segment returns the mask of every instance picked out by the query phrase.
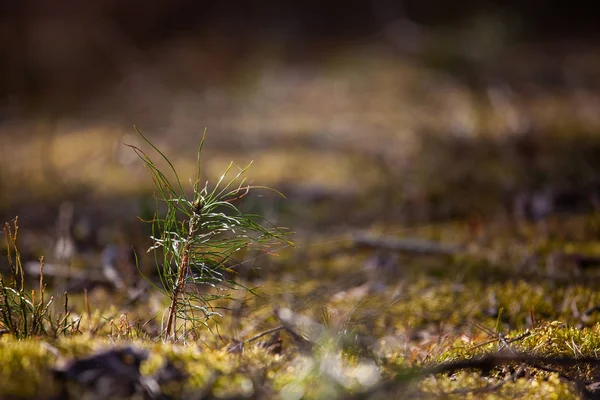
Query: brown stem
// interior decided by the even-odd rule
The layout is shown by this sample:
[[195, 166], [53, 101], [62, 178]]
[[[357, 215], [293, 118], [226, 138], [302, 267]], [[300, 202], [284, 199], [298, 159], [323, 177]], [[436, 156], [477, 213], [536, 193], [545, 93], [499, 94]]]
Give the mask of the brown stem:
[[169, 337], [171, 336], [173, 327], [173, 322], [176, 314], [177, 300], [180, 294], [183, 290], [183, 288], [185, 281], [185, 274], [187, 269], [188, 263], [188, 256], [190, 245], [188, 240], [183, 249], [183, 255], [178, 270], [179, 274], [177, 283], [174, 289], [169, 310], [169, 312], [166, 330], [166, 336]]
[[199, 202], [194, 205], [194, 213], [189, 223], [189, 230], [186, 242], [182, 250], [182, 255], [180, 263], [178, 267], [178, 276], [177, 283], [173, 291], [171, 302], [169, 309], [166, 331], [166, 337], [174, 336], [174, 322], [176, 314], [178, 296], [184, 291], [185, 277], [189, 264], [189, 254], [190, 252], [194, 234], [196, 230], [198, 218], [197, 217], [200, 206]]

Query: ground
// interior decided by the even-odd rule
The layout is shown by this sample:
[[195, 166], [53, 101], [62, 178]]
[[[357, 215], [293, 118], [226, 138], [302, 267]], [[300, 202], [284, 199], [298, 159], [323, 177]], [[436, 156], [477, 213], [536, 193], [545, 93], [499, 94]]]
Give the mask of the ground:
[[[508, 71], [489, 67], [493, 80], [481, 75], [465, 81], [418, 61], [385, 56], [371, 48], [299, 66], [264, 65], [239, 77], [240, 85], [173, 94], [160, 85], [124, 85], [71, 118], [5, 122], [4, 130], [16, 134], [1, 136], [2, 160], [10, 160], [0, 173], [2, 213], [7, 222], [19, 214], [19, 245], [25, 263], [45, 255], [48, 264], [54, 263], [57, 211], [66, 200], [74, 206], [73, 236], [82, 250], [72, 258], [75, 270], [98, 269], [101, 250], [110, 243], [135, 244], [144, 273], [153, 272], [153, 258], [145, 253], [151, 233], [141, 220], [153, 213], [152, 180], [124, 143], [141, 144], [130, 124], [136, 123], [172, 160], [186, 183], [195, 167], [195, 150], [205, 125], [209, 130], [202, 163], [206, 178], [213, 183], [231, 159], [240, 166], [255, 160], [248, 173], [253, 182], [278, 188], [287, 198], [259, 190], [243, 199], [242, 207], [295, 231], [295, 246], [281, 245], [270, 254], [247, 253], [236, 280], [256, 291], [233, 290], [231, 299], [213, 304], [222, 315], [175, 344], [158, 340], [168, 298], [153, 291], [136, 300], [110, 286], [69, 293], [66, 306], [63, 293], [54, 293], [53, 323], [46, 333], [18, 339], [5, 332], [0, 340], [0, 398], [57, 397], [63, 388], [51, 369], [67, 368], [70, 362], [109, 349], [129, 346], [150, 351], [148, 359], [140, 363], [141, 376], [152, 379], [168, 359], [188, 376], [183, 383], [163, 382], [162, 392], [185, 398], [463, 398], [576, 398], [594, 395], [590, 385], [597, 381], [599, 247], [597, 115], [590, 111], [599, 99], [583, 85], [553, 87], [533, 80], [541, 68], [547, 77], [562, 74], [546, 67], [545, 58]], [[139, 89], [146, 99], [158, 99], [138, 114], [121, 91]], [[110, 106], [124, 110], [112, 124], [85, 116]], [[575, 69], [594, 60], [581, 53], [569, 59]], [[507, 55], [536, 58], [536, 53], [517, 48]], [[39, 294], [37, 277], [27, 276], [27, 289]], [[75, 399], [81, 390], [76, 378], [66, 391]], [[367, 246], [358, 239], [366, 235], [375, 242]], [[428, 250], [414, 251], [414, 239]], [[90, 398], [100, 396], [97, 388], [88, 390]], [[7, 274], [9, 264], [2, 260], [2, 273]]]

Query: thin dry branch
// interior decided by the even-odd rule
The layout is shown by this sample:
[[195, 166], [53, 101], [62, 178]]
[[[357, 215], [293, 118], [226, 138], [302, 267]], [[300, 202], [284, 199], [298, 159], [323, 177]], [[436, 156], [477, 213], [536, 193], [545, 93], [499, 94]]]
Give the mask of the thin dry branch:
[[364, 234], [356, 234], [353, 239], [354, 246], [362, 248], [370, 248], [381, 249], [404, 253], [426, 255], [444, 255], [444, 256], [461, 254], [465, 251], [457, 246], [444, 245], [436, 242], [418, 239], [404, 239], [385, 236], [375, 237]]

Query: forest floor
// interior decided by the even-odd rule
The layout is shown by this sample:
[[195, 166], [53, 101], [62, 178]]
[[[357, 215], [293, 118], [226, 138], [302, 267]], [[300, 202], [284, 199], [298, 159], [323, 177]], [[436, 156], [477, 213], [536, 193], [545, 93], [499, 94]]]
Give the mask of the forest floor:
[[[265, 255], [254, 261], [262, 269], [241, 282], [257, 289], [257, 294], [234, 290], [232, 298], [212, 304], [221, 315], [205, 327], [188, 332], [176, 345], [158, 340], [168, 299], [154, 290], [133, 301], [126, 294], [103, 288], [68, 295], [67, 318], [57, 294], [53, 326], [46, 334], [17, 340], [7, 331], [0, 340], [2, 382], [0, 388], [3, 398], [85, 398], [109, 398], [119, 393], [137, 398], [246, 398], [464, 398], [579, 398], [583, 393], [592, 397], [598, 375], [600, 252], [600, 215], [591, 215], [557, 217], [546, 223], [520, 225], [518, 230], [506, 223], [482, 223], [475, 237], [469, 224], [450, 223], [384, 233], [373, 230], [368, 237], [338, 237], [280, 250], [280, 256], [263, 263]], [[111, 364], [72, 364], [73, 360], [125, 347], [148, 352], [136, 362], [132, 356], [119, 354]], [[66, 384], [52, 371], [66, 368]], [[430, 247], [410, 249], [417, 238]]]
[[[582, 80], [576, 85], [548, 66], [548, 53], [516, 48], [506, 57], [528, 57], [524, 69], [504, 71], [499, 67], [463, 80], [411, 59], [384, 58], [377, 48], [294, 67], [276, 64], [259, 65], [261, 73], [241, 75], [234, 86], [172, 93], [150, 71], [85, 107], [73, 118], [5, 122], [0, 140], [0, 157], [7, 161], [0, 172], [0, 213], [6, 222], [19, 215], [18, 245], [24, 262], [30, 266], [46, 256], [46, 281], [62, 289], [60, 279], [52, 277], [51, 266], [57, 264], [61, 214], [69, 219], [68, 230], [78, 248], [70, 261], [70, 271], [100, 272], [101, 251], [109, 244], [134, 245], [143, 273], [153, 275], [155, 259], [146, 252], [152, 232], [142, 221], [153, 214], [152, 183], [141, 163], [123, 143], [140, 144], [138, 136], [126, 126], [135, 121], [172, 160], [186, 183], [195, 168], [195, 151], [204, 126], [209, 127], [203, 161], [205, 177], [213, 183], [231, 159], [240, 165], [256, 160], [248, 173], [254, 184], [272, 186], [288, 198], [258, 191], [243, 199], [242, 208], [293, 230], [295, 246], [282, 246], [270, 254], [244, 253], [236, 281], [256, 291], [237, 290], [212, 305], [222, 315], [187, 333], [176, 344], [159, 339], [168, 299], [150, 287], [134, 296], [103, 282], [72, 282], [67, 296], [49, 285], [47, 296], [55, 295], [51, 322], [45, 334], [16, 339], [7, 326], [0, 325], [0, 398], [279, 398], [283, 399], [480, 398], [593, 398], [600, 378], [599, 338], [600, 276], [600, 142], [594, 76], [583, 67], [597, 61], [592, 52], [566, 58]], [[113, 122], [93, 118], [110, 106], [124, 110]], [[26, 278], [26, 291], [40, 291], [34, 267]], [[156, 104], [138, 104], [122, 94], [137, 91], [137, 98], [155, 99]], [[9, 262], [1, 260], [0, 272], [8, 277]], [[541, 76], [558, 85], [535, 81]], [[91, 362], [73, 362], [95, 356]], [[12, 247], [2, 243], [3, 254]]]

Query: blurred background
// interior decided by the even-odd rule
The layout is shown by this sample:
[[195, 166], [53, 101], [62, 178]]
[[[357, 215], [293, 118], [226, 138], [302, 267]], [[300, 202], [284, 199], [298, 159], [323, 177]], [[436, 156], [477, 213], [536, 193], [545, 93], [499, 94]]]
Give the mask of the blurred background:
[[232, 159], [239, 166], [255, 161], [247, 176], [255, 183], [274, 187], [289, 197], [286, 201], [265, 192], [248, 200], [245, 206], [301, 233], [332, 233], [377, 225], [404, 226], [457, 219], [471, 220], [501, 218], [537, 220], [553, 213], [589, 210], [600, 204], [600, 64], [598, 15], [576, 2], [518, 1], [365, 0], [284, 2], [280, 1], [96, 0], [91, 2], [26, 0], [0, 3], [0, 214], [5, 222], [19, 214], [24, 252], [31, 260], [44, 254], [60, 258], [66, 247], [57, 238], [67, 234], [79, 248], [147, 237], [137, 217], [152, 215], [152, 181], [131, 149], [122, 144], [142, 145], [134, 124], [174, 161], [184, 181], [193, 176], [197, 146], [206, 127], [208, 134], [202, 162], [206, 179], [214, 181]]

